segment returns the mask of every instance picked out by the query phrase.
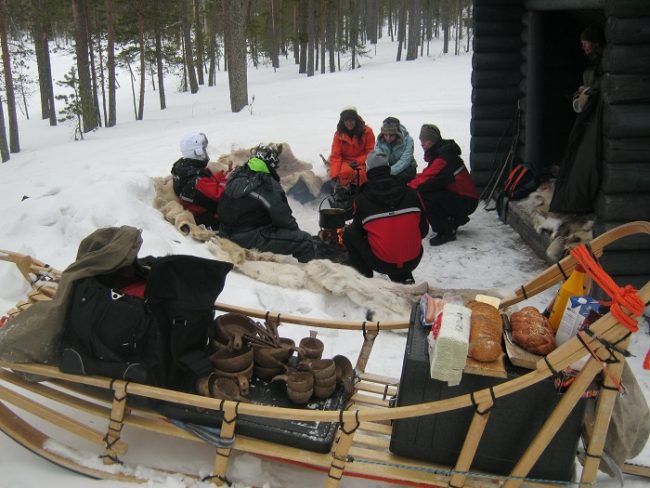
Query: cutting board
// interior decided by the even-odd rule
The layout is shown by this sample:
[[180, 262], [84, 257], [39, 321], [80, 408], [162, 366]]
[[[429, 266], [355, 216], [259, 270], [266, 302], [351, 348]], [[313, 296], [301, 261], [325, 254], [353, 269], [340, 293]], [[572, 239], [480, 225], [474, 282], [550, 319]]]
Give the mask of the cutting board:
[[502, 354], [497, 360], [490, 362], [481, 362], [469, 357], [467, 357], [464, 373], [471, 374], [503, 378], [507, 378], [507, 373], [505, 369], [504, 357]]

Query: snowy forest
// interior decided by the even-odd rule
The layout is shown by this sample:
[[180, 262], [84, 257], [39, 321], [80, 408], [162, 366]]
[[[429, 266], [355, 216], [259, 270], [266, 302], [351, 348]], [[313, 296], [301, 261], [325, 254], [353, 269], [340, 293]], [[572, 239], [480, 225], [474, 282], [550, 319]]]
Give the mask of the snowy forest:
[[[53, 126], [65, 121], [75, 124], [75, 139], [83, 139], [83, 134], [101, 127], [111, 127], [117, 124], [115, 90], [120, 83], [130, 85], [135, 121], [145, 118], [145, 90], [158, 91], [159, 109], [166, 109], [164, 77], [174, 77], [177, 90], [197, 93], [202, 85], [214, 86], [216, 71], [227, 71], [231, 109], [237, 113], [250, 103], [247, 87], [247, 70], [265, 64], [278, 68], [281, 64], [294, 63], [299, 73], [307, 76], [358, 68], [383, 33], [397, 43], [395, 61], [412, 60], [429, 53], [429, 45], [433, 38], [442, 40], [444, 53], [458, 54], [470, 50], [471, 0], [239, 0], [0, 0], [0, 35], [3, 62], [0, 113], [0, 149], [3, 163], [20, 150], [18, 110], [28, 119], [31, 115], [27, 100], [37, 89], [40, 93], [40, 116]], [[76, 61], [62, 79], [53, 79], [49, 55], [59, 50], [70, 54]], [[29, 67], [34, 58], [38, 68], [38, 80], [31, 77]], [[128, 70], [130, 80], [118, 79], [116, 73], [120, 69]], [[55, 96], [55, 85], [65, 92]]]

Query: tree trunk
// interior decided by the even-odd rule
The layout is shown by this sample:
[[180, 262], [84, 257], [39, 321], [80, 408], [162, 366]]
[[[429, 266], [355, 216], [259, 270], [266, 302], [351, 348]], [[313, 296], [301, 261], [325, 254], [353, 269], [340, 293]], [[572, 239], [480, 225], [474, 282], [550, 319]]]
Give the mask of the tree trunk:
[[37, 62], [42, 115], [43, 119], [50, 118], [50, 126], [56, 126], [57, 122], [50, 60], [47, 21], [44, 14], [44, 10], [43, 0], [32, 0], [32, 13], [34, 16], [34, 40]]
[[89, 62], [87, 36], [88, 32], [86, 14], [86, 0], [72, 0], [72, 8], [75, 25], [75, 47], [77, 58], [77, 65], [79, 85], [79, 93], [81, 108], [83, 126], [82, 130], [84, 133], [93, 130], [98, 127], [97, 114], [95, 107], [91, 82]]
[[412, 60], [417, 59], [420, 34], [421, 15], [420, 8], [420, 0], [409, 0], [409, 25], [408, 42], [406, 60]]
[[224, 23], [223, 21], [224, 35], [224, 71], [227, 71], [229, 68], [230, 44], [231, 31], [230, 20], [229, 4], [226, 0], [222, 3], [223, 9], [223, 15]]
[[329, 59], [329, 71], [332, 73], [336, 71], [335, 57], [336, 45], [335, 47], [336, 31], [336, 0], [326, 0], [327, 3], [326, 8], [326, 34]]
[[5, 121], [3, 104], [0, 102], [0, 155], [3, 163], [10, 159], [10, 155], [6, 133]]
[[91, 82], [92, 86], [93, 100], [96, 112], [96, 118], [98, 126], [101, 126], [101, 122], [99, 100], [99, 92], [96, 73], [95, 58], [93, 39], [94, 27], [93, 17], [91, 17], [88, 3], [86, 3], [85, 8], [86, 8], [87, 30], [88, 47], [90, 66]]
[[371, 44], [377, 44], [378, 22], [378, 12], [379, 4], [374, 0], [367, 0], [366, 3], [367, 14], [366, 21], [366, 33], [368, 40]]
[[442, 0], [441, 7], [441, 11], [443, 35], [443, 53], [447, 54], [449, 51], [450, 17], [451, 19], [450, 10], [450, 6], [451, 0]]
[[208, 86], [214, 86], [216, 83], [216, 71], [218, 66], [217, 61], [217, 53], [218, 47], [217, 43], [216, 26], [218, 15], [218, 10], [216, 4], [212, 3], [209, 8], [208, 12], [208, 27], [207, 27], [209, 43], [208, 44], [208, 51], [207, 56], [209, 60], [208, 75]]
[[350, 13], [349, 36], [349, 44], [351, 52], [351, 69], [354, 70], [357, 66], [357, 50], [359, 30], [359, 6], [358, 2], [353, 1], [350, 5]]
[[164, 73], [163, 58], [162, 43], [160, 25], [160, 5], [159, 0], [156, 0], [154, 12], [155, 50], [156, 65], [159, 91], [159, 99], [160, 107], [161, 111], [166, 109], [166, 101], [164, 83]]
[[326, 43], [326, 10], [325, 6], [326, 0], [320, 0], [319, 17], [319, 28], [320, 50], [320, 66], [321, 74], [324, 74], [326, 71], [325, 62], [326, 64], [326, 52], [327, 48]]
[[196, 67], [198, 78], [198, 85], [204, 85], [204, 60], [205, 56], [204, 51], [204, 42], [203, 21], [205, 13], [200, 7], [202, 6], [202, 2], [198, 0], [195, 0], [194, 5], [196, 52]]
[[314, 11], [314, 0], [307, 0], [307, 36], [308, 40], [307, 57], [307, 76], [310, 77], [315, 75], [315, 43], [316, 35]]
[[268, 16], [267, 27], [267, 36], [269, 40], [269, 55], [273, 68], [279, 68], [279, 58], [278, 37], [276, 25], [276, 19], [275, 4], [274, 0], [270, 0], [270, 11]]
[[307, 55], [309, 46], [308, 23], [308, 17], [307, 12], [309, 0], [300, 0], [299, 5], [299, 22], [298, 27], [299, 49], [299, 73], [307, 73]]
[[144, 17], [142, 9], [142, 0], [138, 0], [136, 10], [137, 12], [139, 35], [140, 65], [140, 80], [139, 93], [138, 106], [136, 120], [143, 120], [144, 104], [146, 73], [146, 60], [144, 32]]
[[184, 58], [190, 87], [190, 92], [193, 94], [198, 92], [198, 83], [194, 63], [194, 59], [191, 36], [191, 32], [190, 11], [188, 3], [189, 0], [181, 0], [180, 6], [181, 8], [181, 20], [185, 50], [185, 54]]
[[406, 26], [407, 8], [406, 4], [407, 0], [400, 0], [399, 12], [398, 27], [398, 47], [397, 51], [396, 62], [401, 60], [403, 46], [405, 38], [406, 32]]
[[116, 123], [116, 87], [115, 64], [114, 39], [114, 27], [113, 4], [113, 0], [106, 0], [107, 28], [107, 60], [108, 82], [108, 118], [106, 123], [106, 127], [113, 127]]
[[231, 107], [232, 112], [239, 112], [248, 104], [247, 81], [247, 67], [244, 11], [243, 0], [231, 0], [228, 3], [230, 29], [228, 46], [229, 50], [228, 61], [228, 66], [229, 84]]
[[40, 94], [42, 119], [48, 119], [50, 107], [48, 97], [48, 92], [46, 84], [46, 77], [44, 72], [43, 45], [42, 40], [44, 31], [43, 24], [43, 14], [41, 0], [31, 0], [33, 22], [32, 27], [33, 36], [36, 61], [39, 80], [39, 90]]
[[11, 68], [11, 61], [9, 53], [8, 42], [7, 27], [5, 21], [7, 18], [7, 7], [6, 0], [0, 0], [0, 39], [3, 61], [6, 99], [8, 113], [9, 129], [9, 144], [10, 152], [15, 153], [20, 152], [20, 148], [15, 96], [13, 82], [13, 78]]

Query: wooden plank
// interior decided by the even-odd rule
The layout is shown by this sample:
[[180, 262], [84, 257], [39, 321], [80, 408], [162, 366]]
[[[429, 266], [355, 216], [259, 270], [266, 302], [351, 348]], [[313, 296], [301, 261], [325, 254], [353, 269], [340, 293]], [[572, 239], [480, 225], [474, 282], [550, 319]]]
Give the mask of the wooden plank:
[[357, 445], [361, 445], [368, 446], [374, 448], [388, 450], [390, 442], [390, 438], [385, 437], [366, 435], [358, 433], [355, 433], [353, 444]]
[[386, 385], [379, 385], [374, 383], [370, 383], [362, 380], [354, 385], [356, 389], [366, 392], [376, 393], [382, 395], [382, 398], [394, 396], [396, 395], [398, 390], [396, 386]]
[[[48, 422], [52, 425], [63, 429], [102, 447], [105, 445], [104, 437], [104, 433], [97, 431], [78, 421], [36, 402], [31, 400], [20, 394], [6, 388], [0, 386], [0, 399], [26, 411]], [[115, 452], [121, 454], [125, 453], [127, 449], [127, 445], [122, 441], [118, 441], [113, 447]]]
[[356, 403], [373, 405], [385, 407], [389, 407], [389, 402], [380, 398], [372, 396], [359, 393], [355, 393], [351, 398], [352, 401]]
[[366, 431], [371, 432], [388, 435], [392, 435], [392, 426], [375, 422], [361, 422], [359, 429], [362, 431]]
[[393, 377], [386, 376], [364, 372], [359, 375], [361, 379], [366, 381], [384, 384], [393, 385], [398, 385], [400, 380]]

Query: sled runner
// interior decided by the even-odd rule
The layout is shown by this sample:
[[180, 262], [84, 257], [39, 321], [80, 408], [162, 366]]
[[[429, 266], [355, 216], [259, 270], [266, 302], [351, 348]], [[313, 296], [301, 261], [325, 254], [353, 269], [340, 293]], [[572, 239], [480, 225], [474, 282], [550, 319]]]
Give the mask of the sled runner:
[[[339, 487], [343, 476], [415, 486], [489, 487], [552, 486], [575, 483], [570, 479], [546, 479], [529, 475], [549, 445], [562, 430], [594, 378], [603, 373], [594, 423], [585, 427], [588, 432], [583, 472], [577, 483], [589, 485], [594, 483], [615, 401], [618, 395], [630, 330], [625, 325], [631, 314], [627, 308], [603, 316], [589, 327], [592, 334], [573, 338], [538, 361], [533, 369], [508, 380], [457, 395], [448, 394], [441, 400], [400, 404], [400, 381], [365, 371], [376, 337], [384, 331], [409, 328], [409, 322], [354, 322], [313, 319], [216, 303], [217, 311], [235, 313], [287, 327], [296, 324], [317, 328], [359, 331], [364, 340], [354, 366], [358, 377], [348, 401], [339, 409], [291, 408], [218, 399], [104, 377], [65, 374], [53, 365], [0, 362], [0, 430], [32, 452], [65, 468], [96, 478], [145, 482], [147, 471], [130, 461], [130, 451], [140, 434], [196, 443], [215, 453], [212, 464], [191, 470], [187, 475], [211, 479], [219, 487], [238, 475], [228, 469], [231, 450], [252, 453], [271, 460], [303, 466], [323, 472], [324, 485], [329, 488]], [[510, 396], [535, 387], [584, 356], [590, 358], [541, 425], [507, 472], [496, 474], [493, 470], [474, 467], [480, 445], [498, 411]], [[469, 412], [470, 421], [465, 424], [454, 461], [445, 465], [394, 454], [390, 445], [396, 442], [396, 425], [408, 420], [450, 415], [460, 411]], [[240, 424], [253, 419], [271, 419], [297, 423], [310, 422], [335, 426], [335, 438], [327, 452], [316, 452], [242, 434]], [[33, 288], [26, 299], [7, 313], [12, 317], [37, 302], [54, 297], [60, 272], [28, 256], [0, 251], [0, 260], [14, 262]], [[514, 292], [502, 302], [501, 309], [520, 302], [557, 284], [574, 269], [578, 260], [571, 254]], [[164, 402], [194, 411], [198, 409], [219, 414], [221, 420], [212, 426], [170, 418], [136, 400], [143, 398]], [[618, 239], [638, 233], [650, 234], [649, 222], [631, 222], [593, 239], [589, 250], [598, 257], [605, 246]], [[623, 471], [649, 477], [647, 468], [624, 464]], [[650, 282], [637, 292], [643, 304], [650, 301]], [[154, 468], [162, 472], [178, 472], [162, 459]], [[176, 458], [172, 466], [185, 466], [182, 459]], [[24, 376], [37, 377], [39, 382], [28, 381]], [[183, 456], [183, 449], [175, 449], [175, 456]]]

